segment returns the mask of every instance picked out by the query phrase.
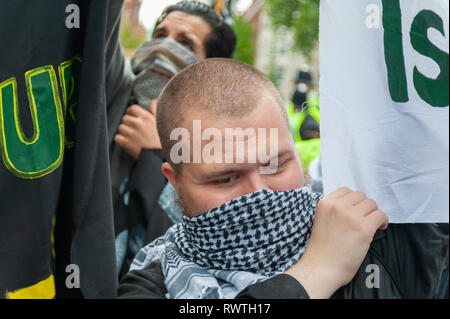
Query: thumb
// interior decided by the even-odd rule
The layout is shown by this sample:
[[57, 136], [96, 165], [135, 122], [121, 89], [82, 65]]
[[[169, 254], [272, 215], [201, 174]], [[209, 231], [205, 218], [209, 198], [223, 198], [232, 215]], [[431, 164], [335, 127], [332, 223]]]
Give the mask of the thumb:
[[157, 104], [157, 99], [153, 99], [150, 105], [150, 111], [156, 118]]
[[375, 233], [377, 229], [383, 230], [387, 229], [389, 221], [388, 217], [384, 212], [380, 210], [376, 210], [368, 215], [366, 217], [369, 224], [372, 232]]

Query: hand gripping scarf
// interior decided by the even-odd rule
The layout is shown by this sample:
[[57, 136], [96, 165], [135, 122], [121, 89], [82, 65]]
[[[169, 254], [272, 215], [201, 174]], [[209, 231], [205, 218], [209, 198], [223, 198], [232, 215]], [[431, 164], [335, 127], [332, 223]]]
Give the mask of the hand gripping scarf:
[[166, 234], [143, 248], [136, 256], [130, 270], [145, 268], [153, 262], [160, 262], [162, 267], [169, 298], [198, 299], [208, 299], [234, 298], [241, 290], [254, 283], [283, 272], [295, 264], [301, 257], [309, 240], [317, 203], [322, 195], [312, 193], [307, 187], [295, 190], [278, 192], [269, 190], [263, 190], [240, 197], [196, 217], [183, 216], [182, 221], [169, 229]]

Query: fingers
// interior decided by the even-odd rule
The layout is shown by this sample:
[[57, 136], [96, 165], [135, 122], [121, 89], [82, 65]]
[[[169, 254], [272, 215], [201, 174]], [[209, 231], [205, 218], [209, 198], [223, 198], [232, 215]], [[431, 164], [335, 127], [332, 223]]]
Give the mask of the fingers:
[[379, 209], [376, 203], [373, 199], [367, 199], [367, 198], [355, 205], [355, 209], [359, 212], [364, 216], [365, 216]]
[[127, 125], [130, 126], [136, 126], [139, 121], [139, 118], [136, 117], [131, 115], [125, 114], [122, 119], [122, 123]]
[[364, 193], [357, 191], [352, 191], [348, 193], [347, 193], [341, 197], [342, 201], [343, 199], [347, 205], [352, 205], [354, 206], [360, 203], [364, 200], [368, 198], [366, 196]]
[[121, 123], [118, 128], [118, 133], [114, 138], [115, 142], [121, 146], [127, 153], [137, 160], [142, 149], [144, 148], [157, 149], [161, 149], [161, 144], [157, 132], [155, 115], [138, 105], [132, 105], [126, 109], [126, 113], [122, 118]]
[[152, 114], [151, 113], [140, 106], [136, 104], [129, 106], [126, 112], [126, 114], [131, 115], [135, 117], [147, 117]]
[[346, 187], [342, 187], [331, 193], [324, 198], [331, 206], [335, 210], [342, 210], [352, 214], [350, 215], [356, 214], [360, 216], [366, 217], [365, 222], [373, 233], [378, 229], [386, 229], [388, 226], [388, 218], [385, 213], [378, 209], [377, 203], [372, 199], [367, 198], [364, 193], [352, 190]]
[[128, 138], [120, 134], [116, 134], [114, 138], [115, 143], [116, 143], [123, 147], [123, 146], [127, 144], [128, 140]]
[[153, 99], [155, 100], [152, 100], [150, 107], [150, 111], [156, 118], [157, 104], [157, 99]]
[[126, 124], [121, 124], [120, 126], [119, 124], [118, 130], [119, 134], [123, 135], [124, 136], [133, 136], [135, 132], [135, 130], [133, 128]]
[[349, 188], [345, 187], [341, 187], [343, 188], [340, 188], [331, 193], [326, 196], [327, 199], [336, 199], [346, 195], [352, 192]]
[[342, 187], [326, 196], [327, 200], [335, 200], [339, 199], [340, 202], [344, 203], [345, 206], [355, 206], [356, 209], [363, 212], [363, 215], [366, 215], [374, 210], [378, 209], [376, 202], [372, 199], [368, 199], [364, 193], [357, 191], [353, 191], [346, 187]]
[[385, 230], [388, 226], [389, 221], [388, 217], [384, 212], [380, 210], [377, 210], [367, 215], [366, 218], [367, 223], [366, 224], [369, 229], [372, 233], [375, 233], [377, 229]]
[[154, 115], [145, 110], [142, 110], [146, 113], [140, 113], [142, 112], [138, 111], [139, 115], [137, 116], [132, 114], [137, 114], [136, 112], [132, 111], [129, 113], [125, 114], [122, 118], [122, 123], [132, 127], [138, 128], [141, 127], [143, 121], [149, 121], [153, 123], [156, 123], [156, 119]]

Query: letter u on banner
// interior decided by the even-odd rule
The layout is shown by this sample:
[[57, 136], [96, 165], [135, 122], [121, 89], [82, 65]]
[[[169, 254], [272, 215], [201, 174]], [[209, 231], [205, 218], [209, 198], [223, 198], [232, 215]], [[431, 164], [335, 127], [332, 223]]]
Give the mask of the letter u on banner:
[[33, 125], [33, 136], [29, 139], [23, 132], [19, 114], [19, 104], [17, 94], [17, 80], [13, 77], [0, 84], [0, 144], [2, 152], [2, 158], [6, 167], [16, 176], [27, 179], [39, 178], [55, 170], [62, 163], [64, 148], [64, 122], [56, 75], [52, 66], [48, 65], [28, 71], [25, 75], [30, 113]]

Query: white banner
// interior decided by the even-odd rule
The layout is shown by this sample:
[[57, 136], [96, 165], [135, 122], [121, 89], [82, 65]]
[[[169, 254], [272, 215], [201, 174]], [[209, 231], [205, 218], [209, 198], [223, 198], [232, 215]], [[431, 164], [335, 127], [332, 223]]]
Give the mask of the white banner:
[[449, 6], [449, 0], [321, 0], [320, 17], [320, 91], [322, 151], [324, 191], [328, 193], [342, 186], [365, 192], [367, 196], [376, 200], [380, 208], [387, 213], [392, 223], [449, 222]]

